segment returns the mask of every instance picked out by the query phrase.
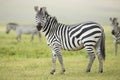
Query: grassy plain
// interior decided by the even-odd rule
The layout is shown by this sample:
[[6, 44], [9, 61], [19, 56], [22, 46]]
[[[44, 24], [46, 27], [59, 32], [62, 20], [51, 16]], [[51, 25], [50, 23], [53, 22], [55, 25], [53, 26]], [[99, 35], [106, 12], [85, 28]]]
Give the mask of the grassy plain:
[[30, 42], [30, 35], [23, 35], [22, 38], [21, 42], [17, 42], [15, 38], [16, 37], [16, 33], [13, 31], [11, 31], [11, 33], [7, 35], [5, 32], [5, 27], [0, 27], [0, 80], [120, 80], [120, 53], [120, 46], [118, 49], [118, 56], [114, 56], [114, 51], [113, 40], [110, 32], [110, 28], [107, 26], [105, 26], [104, 29], [105, 29], [106, 39], [106, 59], [104, 63], [104, 71], [101, 75], [101, 73], [98, 73], [98, 63], [97, 56], [94, 63], [92, 67], [92, 69], [90, 73], [85, 73], [85, 70], [88, 63], [88, 55], [87, 55], [85, 50], [84, 49], [79, 51], [62, 51], [64, 62], [66, 70], [65, 74], [60, 74], [60, 65], [57, 60], [57, 70], [55, 74], [56, 75], [50, 75], [51, 67], [51, 52], [49, 48], [46, 43], [46, 41], [44, 35], [42, 37], [41, 42], [35, 35], [35, 38], [33, 42]]

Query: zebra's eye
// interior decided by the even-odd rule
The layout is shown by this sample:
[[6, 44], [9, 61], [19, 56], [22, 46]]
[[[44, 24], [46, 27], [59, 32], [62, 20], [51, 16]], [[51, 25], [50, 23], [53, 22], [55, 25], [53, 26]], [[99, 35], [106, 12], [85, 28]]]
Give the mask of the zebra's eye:
[[45, 17], [42, 17], [42, 20], [45, 20]]

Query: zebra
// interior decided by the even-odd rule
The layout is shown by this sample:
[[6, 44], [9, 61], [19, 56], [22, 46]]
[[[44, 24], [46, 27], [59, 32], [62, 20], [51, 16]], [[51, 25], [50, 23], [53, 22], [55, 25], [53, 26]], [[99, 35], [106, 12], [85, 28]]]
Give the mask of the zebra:
[[35, 33], [37, 35], [39, 39], [41, 39], [41, 35], [39, 31], [37, 30], [35, 26], [19, 25], [16, 23], [11, 23], [11, 22], [7, 24], [6, 28], [6, 32], [7, 34], [12, 30], [16, 31], [17, 35], [16, 39], [18, 40], [16, 41], [20, 41], [21, 39], [21, 35], [24, 34], [31, 34], [32, 36], [31, 37], [31, 41], [33, 41]]
[[112, 31], [111, 32], [113, 37], [114, 43], [115, 52], [114, 50], [115, 56], [117, 56], [118, 43], [119, 45], [120, 43], [120, 29], [119, 24], [117, 20], [117, 18], [110, 18]]
[[61, 68], [62, 72], [60, 73], [64, 73], [66, 71], [63, 62], [63, 57], [62, 59], [61, 49], [71, 51], [81, 50], [81, 49], [85, 48], [87, 52], [90, 57], [89, 62], [87, 67], [86, 72], [90, 72], [93, 62], [95, 58], [94, 50], [94, 48], [97, 52], [99, 63], [99, 72], [102, 73], [103, 71], [103, 62], [105, 59], [105, 37], [104, 30], [100, 25], [95, 22], [88, 22], [82, 23], [75, 25], [66, 25], [58, 22], [56, 17], [49, 15], [46, 9], [46, 7], [41, 7], [40, 10], [35, 10], [36, 12], [36, 26], [39, 32], [41, 29], [47, 39], [47, 43], [50, 47], [52, 52], [52, 69], [50, 73], [53, 74], [55, 73], [56, 69], [56, 55], [58, 58], [58, 60], [61, 65]]

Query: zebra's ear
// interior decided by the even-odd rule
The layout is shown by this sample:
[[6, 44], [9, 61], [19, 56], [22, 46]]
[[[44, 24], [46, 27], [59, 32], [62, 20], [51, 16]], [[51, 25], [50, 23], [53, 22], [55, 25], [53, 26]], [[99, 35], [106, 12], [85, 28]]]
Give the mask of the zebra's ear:
[[39, 11], [38, 8], [38, 6], [34, 6], [34, 9], [37, 13]]
[[46, 7], [41, 8], [44, 10], [42, 11], [46, 11]]
[[46, 11], [46, 7], [43, 7], [41, 8], [43, 13], [44, 15]]
[[54, 15], [54, 19], [57, 23], [57, 19]]

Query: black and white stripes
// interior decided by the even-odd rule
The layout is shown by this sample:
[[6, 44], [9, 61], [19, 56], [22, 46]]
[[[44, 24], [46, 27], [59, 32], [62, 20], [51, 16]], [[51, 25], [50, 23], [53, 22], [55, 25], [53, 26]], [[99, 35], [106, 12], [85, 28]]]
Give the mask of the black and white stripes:
[[50, 46], [52, 50], [53, 55], [52, 62], [53, 60], [53, 65], [51, 73], [52, 75], [55, 71], [55, 63], [56, 59], [55, 56], [57, 55], [62, 68], [62, 72], [64, 72], [65, 71], [62, 58], [62, 55], [60, 51], [61, 49], [68, 50], [79, 50], [83, 48], [85, 48], [90, 57], [90, 61], [86, 70], [86, 72], [90, 72], [91, 67], [93, 62], [95, 58], [94, 50], [92, 49], [95, 49], [98, 54], [98, 57], [100, 64], [99, 72], [101, 72], [103, 71], [103, 67], [102, 60], [105, 59], [105, 44], [104, 31], [102, 27], [98, 24], [94, 22], [88, 22], [82, 23], [75, 25], [68, 25], [62, 24], [57, 21], [56, 17], [53, 17], [48, 14], [45, 7], [42, 7], [39, 11], [35, 11], [37, 12], [36, 18], [39, 19], [39, 23], [37, 24], [37, 28], [38, 30], [42, 29], [42, 31], [45, 35], [47, 39], [47, 41]]
[[82, 48], [86, 46], [95, 46], [97, 42], [101, 36], [102, 35], [102, 31], [100, 25], [97, 25], [99, 24], [93, 22], [89, 22], [78, 24], [73, 26], [72, 24], [72, 26], [59, 23], [57, 21], [55, 17], [49, 17], [45, 25], [42, 29], [42, 30], [45, 34], [46, 38], [47, 36], [47, 42], [48, 40], [49, 44], [54, 43], [54, 41], [58, 43], [56, 44], [59, 44], [62, 49], [69, 50], [77, 50]]

